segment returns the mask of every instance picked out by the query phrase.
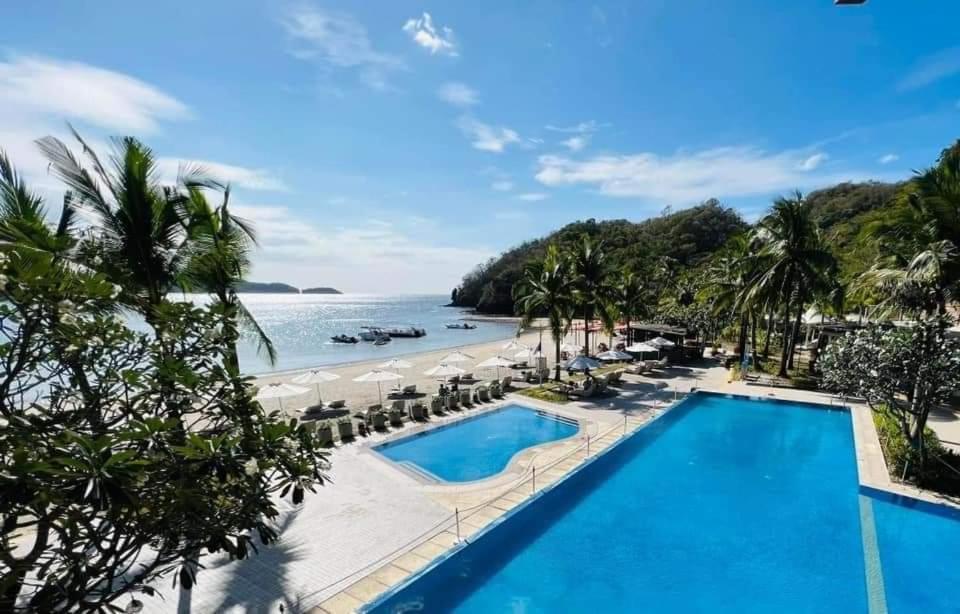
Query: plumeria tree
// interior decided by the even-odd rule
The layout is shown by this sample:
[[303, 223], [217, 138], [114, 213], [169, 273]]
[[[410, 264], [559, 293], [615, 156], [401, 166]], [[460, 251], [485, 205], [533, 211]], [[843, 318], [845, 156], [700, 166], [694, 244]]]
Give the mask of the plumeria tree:
[[887, 408], [896, 419], [902, 434], [919, 454], [922, 463], [927, 458], [923, 446], [923, 433], [931, 410], [945, 402], [960, 384], [960, 342], [943, 334], [946, 324], [940, 316], [922, 320], [907, 328], [886, 328], [872, 326], [847, 335], [827, 346], [820, 360], [824, 386], [842, 394], [863, 398], [874, 409]]

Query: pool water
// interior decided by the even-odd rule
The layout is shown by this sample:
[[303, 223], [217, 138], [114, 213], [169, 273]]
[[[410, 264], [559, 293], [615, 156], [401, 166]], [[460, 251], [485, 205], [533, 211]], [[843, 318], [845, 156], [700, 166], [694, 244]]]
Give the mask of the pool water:
[[462, 482], [487, 478], [503, 471], [513, 456], [523, 449], [573, 436], [578, 432], [577, 424], [519, 405], [508, 405], [501, 409], [479, 415], [417, 435], [376, 446], [375, 450], [393, 461], [412, 466], [417, 470], [443, 481]]
[[433, 611], [478, 612], [867, 612], [867, 603], [856, 468], [849, 413], [807, 405], [697, 394], [602, 456], [373, 608], [377, 612]]

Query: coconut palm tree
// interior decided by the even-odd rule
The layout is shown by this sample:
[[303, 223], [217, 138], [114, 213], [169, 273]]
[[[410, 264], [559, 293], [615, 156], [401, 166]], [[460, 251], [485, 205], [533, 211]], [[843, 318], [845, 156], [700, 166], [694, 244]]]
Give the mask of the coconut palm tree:
[[[249, 255], [256, 242], [255, 230], [247, 221], [232, 214], [229, 209], [230, 187], [213, 182], [187, 185], [189, 224], [187, 255], [183, 271], [178, 276], [179, 285], [188, 291], [202, 291], [210, 293], [222, 308], [226, 317], [251, 334], [256, 341], [259, 352], [273, 366], [276, 362], [277, 354], [272, 342], [240, 300], [237, 289], [240, 283], [247, 277], [251, 265]], [[233, 338], [227, 354], [226, 366], [238, 373], [237, 339]], [[206, 197], [206, 188], [221, 189], [223, 197], [221, 204], [215, 207], [211, 206]]]
[[113, 140], [113, 150], [106, 165], [78, 134], [70, 128], [81, 147], [89, 168], [85, 167], [64, 143], [55, 137], [45, 137], [37, 143], [50, 164], [51, 171], [67, 185], [73, 196], [73, 205], [89, 213], [93, 223], [90, 234], [85, 238], [81, 250], [94, 251], [103, 258], [98, 267], [124, 289], [121, 299], [126, 305], [140, 312], [151, 325], [155, 324], [155, 310], [165, 299], [166, 294], [175, 287], [178, 272], [182, 269], [186, 239], [185, 208], [187, 197], [174, 187], [161, 185], [156, 160], [151, 150], [135, 138], [125, 137]]
[[625, 267], [617, 274], [615, 283], [611, 285], [609, 296], [609, 313], [614, 321], [618, 319], [624, 321], [627, 332], [627, 343], [631, 343], [631, 332], [630, 328], [631, 320], [637, 317], [648, 317], [650, 310], [651, 294], [647, 286], [631, 267]]
[[603, 241], [594, 242], [588, 235], [584, 235], [569, 254], [570, 265], [574, 278], [574, 294], [575, 302], [584, 320], [584, 349], [589, 354], [589, 329], [594, 316], [602, 311], [609, 301], [610, 295], [609, 274]]
[[72, 196], [69, 192], [65, 195], [59, 222], [54, 229], [47, 222], [47, 212], [41, 196], [29, 189], [4, 151], [0, 149], [0, 242], [16, 244], [21, 248], [32, 248], [42, 251], [60, 255], [65, 254], [74, 244], [72, 233], [75, 215], [75, 210], [72, 204]]
[[551, 244], [547, 249], [543, 261], [530, 263], [525, 269], [522, 277], [514, 289], [514, 298], [516, 305], [516, 311], [522, 315], [522, 326], [529, 325], [533, 318], [545, 315], [548, 320], [550, 329], [555, 343], [556, 381], [560, 381], [560, 372], [561, 341], [569, 328], [574, 306], [574, 277], [569, 268], [567, 260], [563, 258], [556, 245]]
[[900, 193], [897, 204], [881, 219], [864, 228], [864, 235], [883, 250], [876, 263], [858, 279], [858, 289], [863, 292], [873, 289], [880, 298], [877, 309], [882, 315], [889, 315], [900, 308], [924, 315], [945, 314], [960, 288], [960, 247], [956, 244], [960, 233], [960, 140], [942, 152], [935, 166], [917, 173]]
[[[780, 198], [775, 201], [771, 213], [760, 221], [757, 231], [757, 238], [763, 242], [761, 254], [765, 261], [766, 270], [756, 282], [767, 292], [777, 292], [782, 310], [783, 332], [783, 345], [779, 375], [786, 378], [788, 367], [792, 363], [793, 349], [800, 327], [805, 307], [814, 293], [822, 290], [835, 271], [836, 262], [824, 244], [813, 218], [810, 207], [799, 191], [791, 198]], [[792, 327], [790, 322], [792, 313], [796, 314]]]

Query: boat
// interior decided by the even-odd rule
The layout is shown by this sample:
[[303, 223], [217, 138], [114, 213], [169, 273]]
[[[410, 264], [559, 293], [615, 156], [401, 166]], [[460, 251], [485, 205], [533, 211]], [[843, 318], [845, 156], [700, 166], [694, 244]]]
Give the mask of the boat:
[[331, 336], [331, 340], [336, 343], [341, 343], [354, 344], [359, 342], [358, 337], [350, 336], [343, 334]]
[[446, 327], [448, 329], [472, 330], [477, 328], [477, 325], [464, 322], [462, 323], [457, 323], [447, 324]]
[[374, 345], [379, 346], [385, 345], [391, 341], [391, 338], [388, 336], [381, 336], [374, 341]]
[[360, 338], [366, 341], [375, 341], [380, 336], [386, 336], [396, 338], [418, 338], [426, 335], [425, 329], [412, 326], [406, 327], [386, 327], [364, 326], [359, 334]]

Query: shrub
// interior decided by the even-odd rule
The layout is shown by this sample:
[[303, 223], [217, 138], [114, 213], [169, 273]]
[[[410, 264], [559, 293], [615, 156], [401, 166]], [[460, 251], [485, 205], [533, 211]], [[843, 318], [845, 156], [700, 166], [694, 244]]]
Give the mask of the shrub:
[[898, 480], [905, 477], [908, 481], [925, 488], [948, 494], [960, 495], [960, 456], [945, 448], [934, 431], [929, 428], [924, 428], [923, 445], [929, 458], [925, 466], [921, 464], [919, 451], [910, 445], [909, 440], [904, 436], [895, 416], [884, 406], [873, 413], [875, 424], [888, 469], [893, 477]]

